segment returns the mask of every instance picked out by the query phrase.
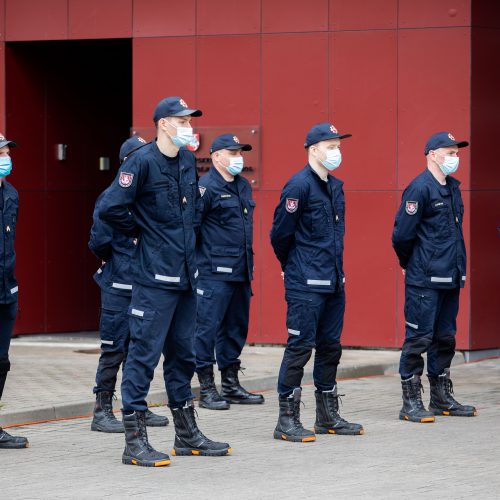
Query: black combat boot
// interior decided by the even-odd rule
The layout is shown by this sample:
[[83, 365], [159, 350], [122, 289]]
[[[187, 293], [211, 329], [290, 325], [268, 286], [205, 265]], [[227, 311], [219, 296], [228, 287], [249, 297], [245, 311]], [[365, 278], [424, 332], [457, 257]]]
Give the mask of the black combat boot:
[[315, 433], [304, 428], [300, 421], [301, 388], [295, 388], [290, 396], [284, 398], [280, 396], [279, 401], [279, 417], [277, 425], [274, 431], [274, 438], [276, 439], [297, 442], [310, 442], [316, 440]]
[[145, 420], [145, 412], [141, 411], [136, 411], [132, 414], [128, 415], [123, 414], [123, 421], [125, 433], [125, 448], [122, 457], [122, 463], [126, 464], [150, 467], [156, 467], [167, 466], [171, 463], [168, 455], [157, 451], [149, 444]]
[[244, 389], [239, 383], [238, 374], [240, 367], [239, 362], [232, 365], [221, 371], [222, 379], [222, 387], [221, 396], [230, 403], [239, 404], [260, 404], [264, 403], [264, 397], [260, 394], [253, 394]]
[[175, 430], [175, 436], [174, 447], [172, 451], [172, 455], [190, 455], [219, 456], [228, 455], [232, 451], [228, 443], [216, 442], [210, 440], [199, 430], [195, 418], [195, 411], [193, 401], [187, 401], [184, 407], [178, 408], [171, 408]]
[[124, 433], [124, 428], [122, 422], [118, 421], [115, 416], [112, 409], [112, 404], [113, 392], [107, 391], [101, 391], [96, 393], [96, 400], [91, 428], [92, 431], [98, 431], [108, 433]]
[[145, 412], [145, 418], [146, 426], [149, 427], [163, 427], [168, 425], [169, 421], [168, 417], [158, 415], [147, 409]]
[[0, 449], [14, 449], [29, 448], [29, 443], [26, 437], [13, 436], [9, 434], [4, 430], [0, 427]]
[[339, 398], [344, 395], [337, 395], [337, 386], [335, 385], [334, 389], [329, 391], [315, 391], [316, 401], [316, 412], [315, 433], [320, 434], [358, 435], [365, 434], [362, 425], [348, 422], [339, 415]]
[[403, 420], [422, 423], [429, 422], [434, 422], [435, 418], [432, 412], [426, 410], [422, 401], [422, 396], [423, 388], [421, 382], [420, 376], [414, 374], [411, 379], [401, 380], [403, 395], [403, 406], [398, 417]]
[[428, 376], [430, 384], [430, 397], [429, 410], [435, 415], [460, 416], [469, 417], [476, 416], [477, 412], [475, 407], [467, 405], [463, 405], [457, 402], [452, 395], [453, 393], [453, 384], [450, 378], [450, 369], [445, 369], [443, 373], [437, 377]]
[[230, 403], [221, 397], [216, 388], [214, 379], [213, 366], [209, 366], [197, 371], [198, 378], [200, 383], [200, 395], [199, 406], [205, 408], [213, 410], [226, 410], [230, 408]]

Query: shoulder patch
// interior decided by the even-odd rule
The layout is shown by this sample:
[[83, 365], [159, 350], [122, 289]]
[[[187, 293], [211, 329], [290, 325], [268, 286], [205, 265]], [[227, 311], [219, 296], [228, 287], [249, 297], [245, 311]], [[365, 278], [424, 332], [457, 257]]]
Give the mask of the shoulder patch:
[[406, 203], [405, 210], [408, 215], [414, 215], [417, 213], [418, 209], [418, 201], [406, 201]]
[[203, 197], [203, 195], [204, 195], [206, 191], [206, 187], [202, 186], [199, 186], [199, 188], [200, 196]]
[[290, 213], [295, 213], [298, 208], [299, 200], [294, 198], [286, 198], [286, 211]]
[[133, 173], [120, 172], [119, 182], [119, 186], [126, 188], [130, 187], [133, 181], [134, 175]]

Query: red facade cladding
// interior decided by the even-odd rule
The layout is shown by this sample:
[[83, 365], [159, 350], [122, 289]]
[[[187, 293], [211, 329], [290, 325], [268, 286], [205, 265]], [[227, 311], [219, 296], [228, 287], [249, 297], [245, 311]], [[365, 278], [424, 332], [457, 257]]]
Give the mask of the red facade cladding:
[[[344, 344], [356, 346], [400, 346], [404, 332], [403, 304], [405, 284], [390, 242], [394, 215], [405, 187], [425, 166], [423, 146], [430, 133], [449, 129], [457, 137], [471, 141], [471, 148], [461, 151], [460, 178], [466, 210], [464, 224], [469, 260], [467, 285], [461, 296], [457, 341], [462, 350], [500, 347], [497, 320], [500, 307], [500, 241], [495, 232], [500, 220], [500, 175], [491, 146], [495, 143], [500, 114], [500, 69], [492, 62], [500, 47], [498, 3], [474, 0], [247, 0], [236, 3], [232, 0], [0, 0], [0, 67], [4, 69], [2, 41], [132, 38], [132, 95], [130, 128], [150, 127], [152, 111], [157, 101], [167, 95], [181, 95], [188, 103], [205, 111], [193, 124], [207, 127], [260, 125], [260, 186], [256, 189], [255, 236], [256, 267], [249, 342], [282, 343], [286, 341], [284, 292], [278, 264], [269, 243], [269, 231], [281, 188], [289, 177], [306, 163], [303, 139], [312, 124], [326, 120], [354, 136], [342, 143], [344, 162], [337, 175], [345, 181], [347, 212], [345, 259], [347, 295]], [[38, 222], [23, 215], [18, 245], [23, 314], [18, 331], [51, 331], [73, 323], [76, 330], [82, 325], [76, 290], [89, 288], [90, 258], [77, 249], [86, 243], [85, 223], [72, 223], [81, 216], [88, 222], [96, 192], [63, 170], [43, 182], [31, 176], [12, 178], [23, 190], [22, 209], [32, 214], [41, 203]], [[15, 164], [23, 168], [39, 159], [37, 138], [31, 138], [27, 151], [16, 151]], [[7, 83], [19, 68], [15, 53], [7, 62]], [[6, 118], [7, 131], [23, 129], [14, 112]], [[88, 311], [98, 308], [97, 296], [88, 292]], [[37, 106], [36, 88], [25, 89], [35, 111]], [[50, 276], [55, 262], [68, 283]], [[57, 251], [68, 238], [75, 242], [66, 254]], [[45, 253], [32, 253], [35, 242], [43, 242]], [[75, 297], [57, 289], [72, 287]], [[3, 94], [4, 73], [0, 71], [0, 90]], [[40, 283], [33, 286], [31, 276], [38, 276]], [[2, 105], [0, 123], [6, 117]], [[102, 176], [95, 184], [104, 184]]]

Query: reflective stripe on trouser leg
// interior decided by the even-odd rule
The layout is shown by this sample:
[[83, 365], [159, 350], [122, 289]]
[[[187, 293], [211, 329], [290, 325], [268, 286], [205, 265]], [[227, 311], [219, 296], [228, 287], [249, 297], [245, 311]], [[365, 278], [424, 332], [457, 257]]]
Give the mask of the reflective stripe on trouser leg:
[[239, 362], [239, 359], [247, 338], [249, 319], [249, 312], [251, 292], [250, 283], [246, 282], [225, 282], [231, 286], [233, 293], [225, 317], [217, 335], [216, 344], [216, 358], [220, 371]]
[[0, 304], [0, 358], [8, 358], [8, 354], [14, 325], [16, 319], [17, 311], [17, 300], [13, 302], [8, 304]]
[[[287, 396], [292, 393], [293, 389], [301, 386], [302, 376], [303, 378], [304, 367], [311, 357], [312, 351], [315, 345], [315, 337], [319, 316], [319, 310], [317, 306], [313, 304], [313, 299], [317, 294], [309, 292], [300, 292], [286, 291], [285, 296], [287, 303], [287, 309], [286, 328], [289, 334], [287, 343], [280, 368], [278, 380], [278, 393], [282, 396]], [[294, 332], [290, 334], [290, 330]]]
[[431, 376], [435, 377], [443, 373], [445, 368], [449, 368], [455, 353], [456, 337], [456, 320], [459, 308], [459, 301], [460, 287], [455, 289], [441, 290], [438, 292], [440, 297], [439, 306], [433, 339], [427, 353], [427, 373]]
[[215, 348], [217, 335], [222, 326], [223, 321], [229, 306], [232, 294], [232, 289], [229, 283], [222, 281], [208, 280], [202, 279], [198, 280], [197, 289], [197, 305], [195, 339], [196, 367], [199, 370], [206, 367], [211, 366], [215, 363]]
[[337, 368], [341, 357], [342, 351], [340, 340], [343, 327], [343, 323], [345, 308], [345, 293], [343, 290], [333, 294], [323, 294], [319, 297], [322, 302], [320, 311], [320, 315], [316, 335], [316, 348], [313, 375], [315, 386], [320, 391], [325, 391], [332, 390], [336, 383]]
[[164, 359], [163, 363], [165, 384], [170, 407], [176, 407], [183, 406], [186, 401], [191, 400], [194, 396], [191, 390], [191, 380], [194, 374], [196, 365], [194, 347], [195, 319], [197, 303], [196, 291], [190, 290], [178, 292], [177, 306], [171, 323], [163, 349]]
[[[124, 410], [134, 410], [143, 411], [147, 409], [146, 399], [155, 369], [159, 361], [181, 292], [145, 286], [138, 284], [133, 286], [131, 303], [129, 307], [129, 316], [130, 338], [127, 361], [124, 367], [121, 391]], [[133, 309], [144, 313], [140, 316], [132, 314]]]
[[399, 370], [402, 379], [406, 379], [411, 378], [413, 374], [422, 375], [424, 366], [423, 353], [427, 352], [432, 342], [434, 331], [435, 319], [437, 316], [439, 305], [439, 290], [417, 287], [410, 285], [406, 285], [405, 290], [405, 302], [404, 309], [406, 326], [405, 331], [405, 339], [402, 347]]
[[4, 388], [8, 372], [10, 371], [10, 362], [8, 358], [0, 358], [0, 400], [1, 400], [3, 393]]

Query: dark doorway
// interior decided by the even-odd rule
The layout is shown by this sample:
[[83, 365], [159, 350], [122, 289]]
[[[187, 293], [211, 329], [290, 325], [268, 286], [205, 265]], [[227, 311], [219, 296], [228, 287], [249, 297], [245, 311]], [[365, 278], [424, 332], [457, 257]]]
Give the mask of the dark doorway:
[[[6, 136], [18, 142], [18, 147], [13, 152], [13, 172], [9, 178], [20, 194], [20, 212], [16, 243], [20, 314], [16, 327], [16, 333], [78, 331], [97, 329], [99, 302], [99, 290], [91, 278], [99, 264], [89, 251], [87, 245], [94, 203], [97, 196], [112, 180], [118, 167], [118, 150], [121, 143], [128, 137], [132, 121], [132, 45], [130, 39], [112, 40], [6, 43]], [[100, 157], [110, 159], [110, 170], [100, 170]], [[66, 159], [57, 159], [57, 145], [66, 152]]]

